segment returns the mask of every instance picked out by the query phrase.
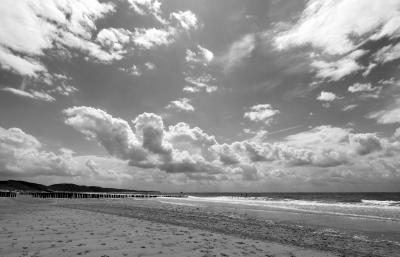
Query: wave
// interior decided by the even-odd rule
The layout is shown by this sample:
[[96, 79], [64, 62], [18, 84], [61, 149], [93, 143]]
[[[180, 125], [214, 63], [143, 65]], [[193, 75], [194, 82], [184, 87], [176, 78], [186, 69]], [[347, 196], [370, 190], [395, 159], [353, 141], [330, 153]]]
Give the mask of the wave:
[[299, 200], [291, 199], [276, 199], [268, 197], [249, 197], [227, 196], [205, 197], [188, 196], [188, 199], [198, 200], [202, 201], [223, 202], [234, 202], [247, 204], [255, 203], [282, 204], [292, 204], [306, 206], [326, 206], [349, 207], [386, 207], [400, 207], [400, 201], [386, 200], [362, 200], [358, 202], [348, 202], [326, 201]]
[[366, 205], [387, 206], [400, 206], [400, 201], [386, 200], [388, 201], [382, 200], [366, 200], [362, 199], [361, 202]]

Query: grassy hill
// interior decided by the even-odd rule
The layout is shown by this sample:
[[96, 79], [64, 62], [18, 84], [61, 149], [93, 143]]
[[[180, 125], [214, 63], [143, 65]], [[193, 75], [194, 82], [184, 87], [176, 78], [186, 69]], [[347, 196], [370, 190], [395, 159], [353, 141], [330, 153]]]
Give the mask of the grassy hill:
[[12, 190], [35, 191], [45, 191], [49, 192], [56, 191], [81, 192], [128, 192], [132, 193], [147, 192], [159, 192], [157, 191], [135, 190], [122, 189], [110, 188], [106, 188], [95, 186], [89, 186], [72, 184], [68, 183], [56, 184], [48, 186], [43, 185], [29, 182], [12, 180], [6, 181], [0, 181], [0, 190]]

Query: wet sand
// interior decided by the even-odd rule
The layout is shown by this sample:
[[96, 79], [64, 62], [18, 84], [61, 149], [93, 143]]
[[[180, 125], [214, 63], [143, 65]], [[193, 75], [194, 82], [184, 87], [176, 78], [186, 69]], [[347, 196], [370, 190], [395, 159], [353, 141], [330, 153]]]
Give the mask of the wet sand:
[[189, 206], [179, 206], [161, 203], [156, 200], [141, 200], [125, 199], [121, 200], [61, 199], [33, 199], [29, 197], [20, 197], [12, 199], [0, 199], [0, 256], [138, 256], [281, 256], [300, 257], [313, 256], [318, 257], [329, 256], [396, 256], [400, 249], [397, 245], [369, 245], [361, 240], [345, 241], [349, 238], [340, 238], [336, 235], [328, 236], [314, 228], [294, 226], [289, 224], [280, 224], [243, 217], [232, 213], [220, 214]]

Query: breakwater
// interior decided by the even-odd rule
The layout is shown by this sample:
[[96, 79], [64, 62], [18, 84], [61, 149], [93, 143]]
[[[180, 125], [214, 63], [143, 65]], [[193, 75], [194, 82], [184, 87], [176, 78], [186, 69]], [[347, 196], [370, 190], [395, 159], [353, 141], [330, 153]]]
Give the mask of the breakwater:
[[138, 194], [106, 193], [87, 193], [67, 192], [22, 192], [19, 194], [26, 195], [30, 195], [34, 198], [68, 198], [73, 199], [71, 198], [78, 199], [96, 198], [100, 199], [107, 198], [113, 199], [124, 198], [146, 198], [167, 197], [182, 198], [188, 196], [182, 195], [166, 195], [144, 194]]
[[13, 192], [8, 192], [0, 191], [0, 197], [16, 197], [17, 195], [17, 193]]

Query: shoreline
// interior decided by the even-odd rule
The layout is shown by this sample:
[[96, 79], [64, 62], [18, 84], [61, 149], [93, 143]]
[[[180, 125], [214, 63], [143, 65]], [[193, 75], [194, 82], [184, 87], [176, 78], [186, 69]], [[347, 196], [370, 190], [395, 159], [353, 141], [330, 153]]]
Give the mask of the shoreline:
[[[219, 213], [192, 206], [175, 205], [162, 203], [154, 199], [143, 200], [123, 199], [104, 200], [78, 199], [33, 199], [25, 196], [12, 199], [0, 199], [3, 207], [0, 211], [0, 227], [5, 228], [13, 233], [5, 232], [0, 239], [0, 256], [20, 256], [22, 251], [27, 256], [36, 256], [35, 252], [40, 252], [40, 256], [52, 256], [56, 254], [62, 256], [80, 255], [89, 256], [217, 256], [289, 256], [301, 257], [312, 256], [316, 257], [351, 256], [395, 256], [400, 247], [392, 244], [374, 244], [357, 239], [345, 237], [313, 227], [255, 219], [233, 213]], [[23, 243], [18, 251], [17, 247], [21, 239]]]
[[64, 207], [111, 214], [157, 222], [206, 230], [217, 233], [219, 233], [268, 242], [272, 242], [321, 251], [330, 252], [337, 255], [352, 256], [396, 256], [400, 250], [400, 246], [389, 242], [373, 242], [367, 241], [362, 238], [354, 238], [323, 227], [295, 224], [288, 222], [278, 222], [248, 217], [234, 213], [219, 213], [193, 206], [172, 205], [159, 202], [156, 200], [136, 200], [110, 201], [104, 202], [89, 201], [85, 204], [71, 202], [64, 205]]

